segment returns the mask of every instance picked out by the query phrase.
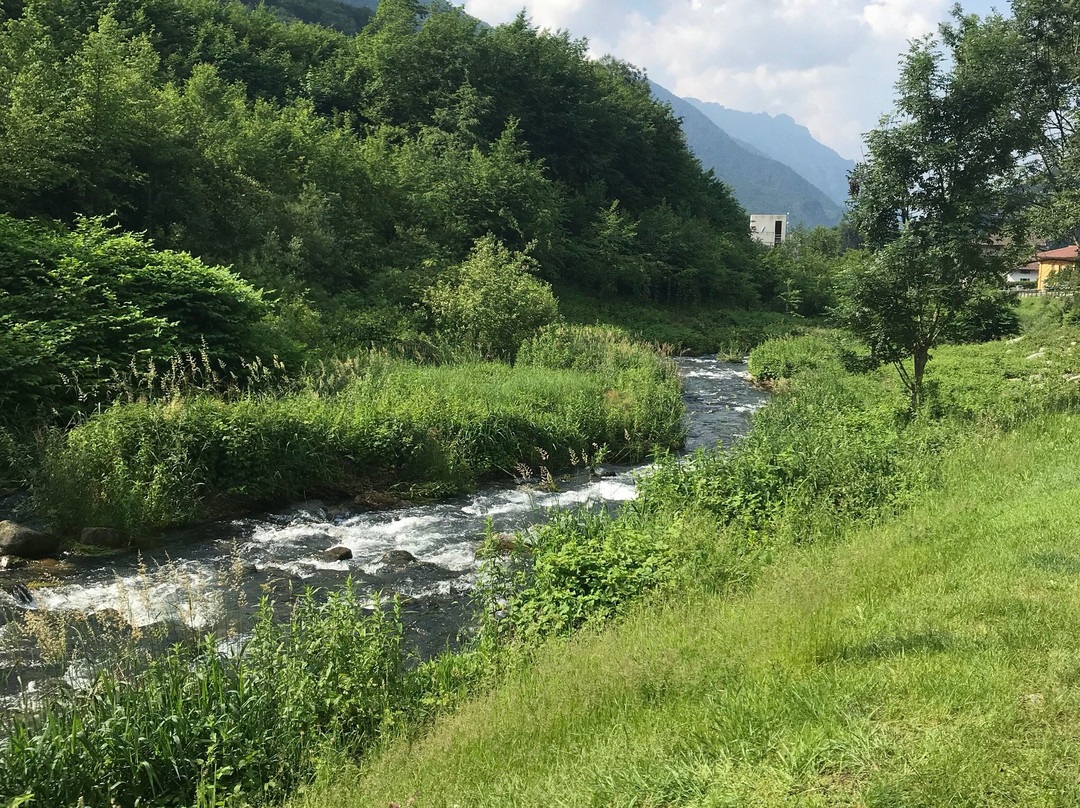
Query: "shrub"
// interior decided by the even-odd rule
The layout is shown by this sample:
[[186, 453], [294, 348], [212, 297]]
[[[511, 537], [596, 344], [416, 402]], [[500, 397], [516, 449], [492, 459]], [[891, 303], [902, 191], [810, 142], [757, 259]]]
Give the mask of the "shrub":
[[30, 223], [0, 214], [0, 375], [5, 383], [0, 389], [0, 412], [9, 421], [20, 411], [24, 418], [55, 407], [67, 412], [81, 403], [84, 408], [108, 398], [113, 377], [135, 362], [140, 366], [187, 352], [225, 361], [237, 356], [251, 358], [268, 353], [267, 335], [256, 328], [266, 309], [260, 294], [224, 268], [208, 266], [184, 253], [156, 250], [140, 236], [119, 233], [99, 219], [80, 219], [72, 232], [59, 226]]
[[797, 337], [786, 337], [768, 340], [753, 350], [750, 354], [748, 367], [752, 376], [759, 381], [768, 381], [789, 378], [797, 373], [808, 369], [840, 366], [841, 354], [836, 341], [817, 334]]
[[526, 253], [511, 252], [491, 235], [479, 240], [466, 261], [448, 271], [426, 294], [425, 302], [439, 330], [466, 345], [477, 348], [489, 356], [512, 358], [522, 341], [542, 326], [553, 322], [558, 316], [557, 303], [548, 284], [534, 277], [536, 264]]

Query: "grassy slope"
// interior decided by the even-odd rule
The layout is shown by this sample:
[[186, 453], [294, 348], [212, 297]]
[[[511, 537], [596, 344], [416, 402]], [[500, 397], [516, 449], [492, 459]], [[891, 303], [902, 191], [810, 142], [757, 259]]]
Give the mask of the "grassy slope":
[[610, 631], [548, 646], [535, 666], [441, 721], [420, 742], [392, 747], [365, 772], [341, 771], [297, 802], [305, 806], [404, 804], [414, 794], [417, 806], [690, 805], [1060, 805], [1080, 802], [1080, 552], [1080, 417], [1056, 415], [947, 457], [941, 492], [926, 492], [918, 505], [892, 521], [856, 532], [849, 543], [804, 550], [768, 571], [751, 593], [735, 599], [691, 594], [659, 611], [643, 611]]

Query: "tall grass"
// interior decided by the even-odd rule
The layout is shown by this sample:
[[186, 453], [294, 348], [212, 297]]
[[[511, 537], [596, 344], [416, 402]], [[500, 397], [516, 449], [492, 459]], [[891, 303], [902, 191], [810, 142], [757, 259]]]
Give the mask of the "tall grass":
[[[827, 672], [845, 667], [856, 679], [879, 660], [948, 651], [954, 627], [930, 625], [939, 582], [928, 581], [920, 618], [908, 626], [904, 602], [875, 625], [862, 628], [860, 575], [882, 584], [874, 604], [887, 602], [939, 559], [918, 523], [899, 522], [884, 545], [904, 550], [896, 568], [867, 532], [860, 561], [838, 581], [819, 570], [771, 563], [802, 548], [830, 548], [862, 527], [886, 524], [905, 513], [937, 515], [935, 533], [957, 552], [955, 586], [972, 573], [958, 534], [985, 545], [993, 531], [971, 520], [960, 534], [951, 514], [970, 514], [972, 501], [989, 516], [1007, 473], [1024, 480], [1076, 481], [1049, 468], [1077, 439], [1073, 420], [1056, 422], [1032, 457], [1019, 439], [994, 444], [995, 436], [1049, 412], [1075, 409], [1080, 400], [1069, 370], [1080, 357], [1072, 333], [940, 350], [932, 365], [934, 397], [914, 418], [891, 369], [852, 373], [839, 350], [829, 354], [796, 345], [778, 349], [793, 360], [783, 390], [757, 418], [750, 436], [732, 451], [664, 459], [640, 485], [641, 495], [615, 518], [585, 513], [559, 515], [485, 570], [477, 644], [406, 671], [397, 620], [382, 610], [367, 615], [348, 591], [322, 605], [303, 599], [290, 623], [276, 626], [267, 610], [244, 655], [223, 657], [209, 644], [179, 646], [138, 674], [130, 664], [102, 676], [93, 688], [10, 728], [13, 740], [0, 756], [0, 796], [9, 799], [32, 790], [44, 804], [66, 805], [84, 794], [120, 805], [256, 802], [279, 797], [311, 777], [319, 760], [369, 760], [363, 773], [344, 763], [302, 805], [420, 804], [682, 803], [715, 797], [716, 804], [774, 804], [793, 782], [810, 794], [823, 777], [838, 776], [837, 793], [858, 796], [868, 773], [892, 766], [889, 750], [938, 755], [946, 772], [945, 747], [905, 745], [911, 731], [879, 746], [865, 727], [883, 706]], [[594, 350], [603, 333], [567, 335], [553, 329], [522, 350], [518, 367], [476, 366], [453, 389], [485, 392], [493, 407], [536, 406], [530, 383], [548, 389], [557, 377], [587, 397], [590, 368], [608, 378], [628, 373], [649, 391], [670, 372], [662, 363], [647, 373], [628, 351]], [[459, 425], [474, 411], [435, 381], [454, 368], [407, 368], [384, 361], [365, 379], [350, 380], [326, 400], [420, 401], [431, 412], [457, 411]], [[1047, 546], [1038, 563], [1064, 574], [1074, 563]], [[916, 785], [897, 767], [881, 786], [907, 794]], [[1028, 522], [1020, 520], [1000, 558], [1015, 558]], [[459, 717], [437, 721], [428, 736], [423, 720], [466, 702]], [[893, 687], [889, 665], [879, 665], [867, 688]], [[979, 466], [987, 447], [1005, 446], [998, 465]], [[398, 400], [381, 381], [408, 372]], [[590, 634], [619, 616], [630, 620], [613, 631]], [[852, 704], [863, 723], [853, 729], [843, 721]], [[940, 486], [953, 486], [955, 501], [933, 499]], [[842, 621], [818, 610], [841, 602]], [[941, 715], [915, 711], [911, 727]], [[976, 752], [975, 735], [959, 733], [964, 748]], [[1041, 499], [1031, 525], [1050, 518]], [[502, 668], [507, 659], [536, 662], [527, 667]], [[494, 682], [494, 695], [467, 702]], [[906, 692], [922, 680], [914, 668]], [[960, 594], [949, 608], [967, 608]]]
[[348, 587], [320, 601], [308, 592], [297, 601], [285, 623], [276, 618], [271, 603], [264, 603], [253, 632], [238, 652], [222, 653], [211, 638], [174, 646], [146, 661], [134, 648], [115, 657], [115, 665], [100, 671], [89, 688], [49, 702], [42, 713], [5, 718], [0, 726], [0, 801], [31, 795], [33, 806], [225, 805], [270, 802], [310, 775], [321, 746], [331, 743], [344, 752], [357, 752], [392, 730], [416, 702], [413, 675], [404, 671], [400, 621], [395, 610], [365, 607]]
[[612, 457], [636, 461], [656, 447], [672, 447], [681, 443], [683, 411], [675, 369], [651, 352], [611, 332], [598, 333], [591, 367], [561, 367], [549, 360], [564, 344], [594, 342], [591, 332], [570, 329], [542, 337], [517, 366], [491, 362], [469, 362], [443, 366], [422, 366], [377, 355], [351, 366], [324, 367], [302, 390], [278, 396], [250, 393], [231, 399], [203, 392], [117, 404], [54, 440], [46, 451], [34, 489], [37, 506], [62, 532], [93, 524], [115, 527], [131, 534], [312, 495], [342, 495], [373, 487], [423, 485], [429, 494], [462, 490], [485, 478], [511, 474], [519, 464], [545, 464], [552, 470], [571, 466], [572, 456], [595, 444], [608, 446]]

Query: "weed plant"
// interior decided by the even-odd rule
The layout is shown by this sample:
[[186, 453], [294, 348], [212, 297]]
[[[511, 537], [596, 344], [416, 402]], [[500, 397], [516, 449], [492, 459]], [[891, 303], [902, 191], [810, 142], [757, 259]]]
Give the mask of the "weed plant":
[[688, 586], [725, 588], [752, 580], [761, 565], [793, 545], [833, 541], [854, 524], [898, 513], [934, 482], [941, 466], [935, 459], [976, 434], [1014, 428], [1037, 416], [1080, 407], [1080, 333], [1061, 329], [1053, 334], [977, 345], [944, 346], [936, 352], [929, 376], [930, 401], [922, 412], [912, 415], [894, 371], [888, 367], [859, 372], [848, 370], [862, 365], [855, 347], [840, 335], [824, 332], [766, 342], [750, 354], [751, 372], [780, 382], [776, 399], [755, 416], [752, 432], [732, 452], [700, 451], [686, 458], [665, 457], [639, 483], [639, 495], [616, 519], [566, 514], [540, 528], [527, 553], [511, 564], [489, 566], [493, 596], [501, 599], [504, 617], [486, 627], [494, 634], [531, 643], [544, 636], [566, 634], [621, 613], [643, 595]]

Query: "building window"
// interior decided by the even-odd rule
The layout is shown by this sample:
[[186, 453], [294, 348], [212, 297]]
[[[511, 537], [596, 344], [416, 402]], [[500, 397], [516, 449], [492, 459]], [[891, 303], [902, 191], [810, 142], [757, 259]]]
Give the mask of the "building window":
[[774, 224], [774, 245], [780, 245], [782, 241], [782, 222], [778, 219]]

